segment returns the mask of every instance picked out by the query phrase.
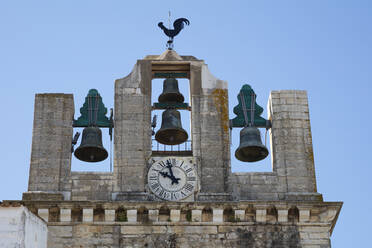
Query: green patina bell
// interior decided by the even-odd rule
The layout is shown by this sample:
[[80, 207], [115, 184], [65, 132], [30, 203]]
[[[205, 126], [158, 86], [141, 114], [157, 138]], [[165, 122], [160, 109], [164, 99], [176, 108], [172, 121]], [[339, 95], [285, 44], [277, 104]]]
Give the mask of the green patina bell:
[[262, 160], [267, 157], [268, 153], [268, 149], [262, 144], [261, 139], [260, 131], [255, 127], [253, 127], [249, 126], [251, 127], [246, 127], [241, 130], [240, 133], [240, 144], [236, 151], [235, 152], [235, 157], [239, 160], [245, 162], [254, 162]]
[[74, 155], [80, 160], [87, 162], [99, 162], [105, 160], [108, 156], [108, 154], [105, 148], [103, 147], [102, 142], [102, 135], [101, 130], [97, 127], [91, 126], [89, 127], [85, 127], [82, 134], [82, 138], [80, 146], [75, 150]]
[[156, 133], [155, 138], [159, 143], [169, 145], [177, 145], [183, 143], [188, 140], [188, 135], [186, 131], [182, 128], [180, 113], [179, 111], [172, 109], [168, 109], [163, 112], [162, 117], [162, 123], [161, 127]]
[[160, 95], [158, 99], [159, 103], [170, 102], [184, 103], [184, 97], [179, 91], [178, 85], [178, 81], [174, 78], [168, 78], [164, 80], [163, 85], [163, 91], [161, 95]]

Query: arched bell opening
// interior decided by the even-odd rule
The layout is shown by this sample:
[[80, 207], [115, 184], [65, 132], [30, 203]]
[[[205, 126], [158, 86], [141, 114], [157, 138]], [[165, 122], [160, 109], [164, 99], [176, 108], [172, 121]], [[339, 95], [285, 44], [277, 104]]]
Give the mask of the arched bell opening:
[[71, 218], [72, 222], [82, 222], [83, 216], [83, 209], [79, 207], [75, 207], [71, 209]]
[[52, 206], [54, 207], [50, 207], [49, 209], [48, 222], [59, 222], [60, 220], [60, 208], [56, 206]]
[[233, 109], [233, 111], [236, 116], [230, 120], [231, 136], [230, 134], [231, 144], [231, 164], [234, 165], [231, 170], [234, 172], [272, 172], [272, 168], [268, 158], [270, 153], [270, 133], [267, 132], [271, 129], [271, 121], [260, 116], [264, 114], [265, 109], [258, 105], [256, 100], [257, 96], [250, 85], [245, 84], [242, 87], [237, 97], [238, 103]]
[[115, 210], [115, 221], [122, 222], [126, 222], [127, 220], [127, 212], [125, 208], [123, 207], [119, 207], [119, 208]]
[[149, 221], [149, 212], [147, 208], [145, 207], [140, 207], [137, 211], [137, 222], [146, 223], [150, 222]]
[[90, 89], [85, 99], [75, 99], [80, 110], [73, 122], [73, 135], [71, 147], [71, 171], [89, 171], [112, 172], [113, 158], [113, 141], [112, 143], [114, 126], [113, 125], [113, 109], [107, 109], [103, 103], [102, 98], [98, 91], [95, 89]]
[[152, 79], [152, 120], [151, 124], [152, 130], [152, 156], [192, 156], [191, 131], [191, 111], [189, 92], [189, 80], [178, 78], [161, 78]]
[[97, 207], [93, 209], [93, 221], [96, 222], [100, 222], [105, 221], [105, 210], [101, 207], [103, 206], [97, 206]]

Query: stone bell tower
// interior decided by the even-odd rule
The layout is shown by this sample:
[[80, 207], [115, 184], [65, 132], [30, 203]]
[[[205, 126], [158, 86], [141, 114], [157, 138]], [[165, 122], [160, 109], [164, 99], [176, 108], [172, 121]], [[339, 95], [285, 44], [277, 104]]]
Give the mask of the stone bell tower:
[[[133, 199], [138, 200], [145, 200], [149, 197], [146, 191], [148, 162], [153, 156], [151, 144], [151, 110], [155, 107], [151, 106], [152, 79], [157, 78], [172, 77], [185, 78], [189, 79], [191, 108], [191, 131], [192, 149], [188, 157], [193, 158], [199, 175], [199, 189], [195, 195], [197, 200], [228, 200], [231, 196], [228, 192], [228, 178], [230, 174], [230, 153], [228, 108], [227, 93], [227, 83], [214, 77], [209, 71], [205, 63], [191, 56], [179, 56], [174, 50], [168, 50], [159, 56], [147, 56], [142, 60], [138, 60], [131, 73], [125, 78], [116, 80], [115, 85], [115, 183], [114, 191], [120, 199], [127, 200]], [[175, 151], [172, 156], [180, 156]]]
[[[268, 247], [331, 247], [330, 238], [342, 205], [342, 202], [325, 202], [316, 188], [316, 184], [307, 92], [295, 90], [272, 91], [268, 100], [268, 117], [261, 126], [269, 128], [271, 151], [272, 172], [231, 173], [229, 128], [241, 125], [235, 120], [229, 121], [228, 82], [213, 77], [204, 61], [191, 56], [180, 56], [173, 50], [168, 50], [160, 55], [150, 55], [137, 61], [129, 75], [115, 81], [115, 102], [113, 118], [114, 162], [113, 172], [71, 172], [71, 149], [73, 137], [73, 129], [76, 125], [79, 114], [75, 113], [73, 96], [69, 94], [37, 94], [35, 98], [34, 126], [28, 190], [18, 202], [43, 219], [48, 225], [48, 247]], [[170, 108], [190, 112], [191, 120], [189, 138], [191, 145], [189, 149], [161, 151], [154, 149], [151, 114], [153, 110], [165, 110]], [[190, 98], [181, 103], [152, 103], [153, 85], [152, 79], [184, 78], [189, 80]]]

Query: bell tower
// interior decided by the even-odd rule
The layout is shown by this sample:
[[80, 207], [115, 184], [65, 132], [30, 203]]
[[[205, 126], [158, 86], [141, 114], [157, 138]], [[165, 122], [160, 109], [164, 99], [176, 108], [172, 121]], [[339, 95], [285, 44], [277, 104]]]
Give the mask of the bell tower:
[[[115, 136], [115, 170], [117, 174], [115, 180], [116, 197], [120, 199], [130, 199], [145, 200], [148, 196], [146, 192], [147, 175], [147, 168], [152, 157], [151, 138], [151, 110], [156, 108], [163, 109], [162, 102], [151, 106], [151, 95], [152, 79], [157, 78], [189, 78], [191, 104], [179, 104], [181, 108], [191, 111], [191, 152], [186, 158], [192, 158], [199, 176], [198, 188], [195, 192], [195, 199], [202, 200], [228, 200], [231, 196], [228, 192], [228, 180], [230, 173], [230, 153], [227, 85], [225, 81], [217, 79], [210, 73], [206, 64], [192, 56], [180, 56], [173, 50], [166, 50], [161, 56], [147, 56], [142, 60], [138, 60], [131, 73], [126, 78], [115, 80], [115, 132], [120, 134]], [[179, 156], [176, 151], [167, 155]]]
[[[263, 109], [256, 102], [256, 95], [251, 85], [243, 85], [237, 94], [239, 104], [232, 109], [236, 117], [229, 120], [228, 83], [213, 76], [205, 62], [193, 56], [182, 56], [173, 51], [173, 39], [189, 21], [183, 17], [174, 21], [174, 29], [167, 29], [161, 22], [157, 25], [169, 36], [168, 49], [160, 55], [149, 55], [137, 61], [128, 76], [115, 80], [114, 108], [109, 114], [97, 89], [90, 89], [84, 104], [76, 114], [73, 94], [54, 93], [50, 94], [36, 94], [28, 191], [24, 193], [22, 201], [3, 201], [8, 206], [25, 206], [17, 212], [27, 212], [25, 208], [42, 219], [47, 226], [47, 247], [214, 247], [265, 247], [324, 248], [331, 247], [330, 238], [342, 206], [342, 202], [326, 202], [317, 190], [307, 91], [297, 90], [272, 90], [267, 105], [267, 119], [261, 116]], [[233, 173], [231, 169], [230, 146], [230, 132], [231, 128], [241, 128], [240, 144], [234, 155], [239, 159], [248, 163], [270, 157], [272, 166], [272, 172]], [[113, 170], [109, 172], [85, 172], [71, 171], [71, 161], [72, 155], [89, 164], [106, 159], [109, 154], [102, 144], [101, 128], [108, 128], [113, 141]], [[271, 152], [262, 144], [259, 129], [265, 127], [269, 132]], [[157, 96], [158, 102], [152, 102], [154, 87], [162, 87], [153, 83], [154, 78], [163, 80], [163, 93]], [[180, 79], [188, 79], [189, 99], [185, 99], [177, 84]], [[190, 112], [190, 132], [186, 131], [182, 126], [185, 110]], [[84, 128], [79, 144], [79, 135], [73, 130], [78, 127]], [[152, 118], [154, 111], [161, 111], [158, 122]], [[183, 143], [190, 144], [188, 149], [174, 149]], [[169, 148], [163, 150], [155, 149], [157, 142]], [[155, 125], [160, 129], [154, 132]]]

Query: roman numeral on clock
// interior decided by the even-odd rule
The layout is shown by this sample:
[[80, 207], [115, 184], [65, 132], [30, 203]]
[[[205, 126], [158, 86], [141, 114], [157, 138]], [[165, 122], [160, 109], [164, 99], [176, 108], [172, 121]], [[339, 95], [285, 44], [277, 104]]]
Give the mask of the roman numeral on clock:
[[161, 166], [161, 167], [165, 167], [167, 165], [163, 162], [165, 161], [162, 161], [157, 164]]
[[171, 198], [170, 196], [171, 200], [177, 200], [176, 194], [172, 192], [171, 193]]
[[185, 189], [190, 192], [192, 192], [194, 188], [194, 186], [188, 183], [188, 184], [185, 185], [184, 188]]
[[155, 190], [157, 190], [160, 186], [160, 184], [158, 183], [153, 183], [153, 185], [152, 183], [150, 187]]
[[185, 180], [190, 181], [195, 181], [196, 179], [196, 177], [187, 177], [187, 179]]
[[150, 175], [149, 180], [156, 180], [159, 178], [155, 175]]

